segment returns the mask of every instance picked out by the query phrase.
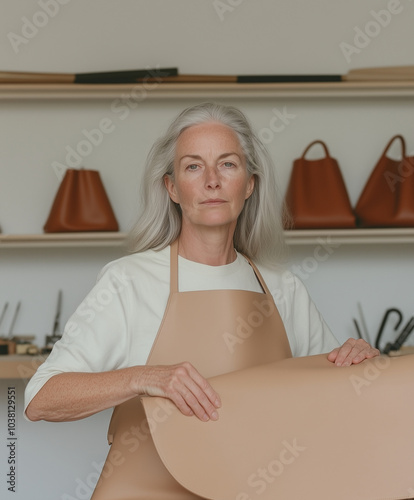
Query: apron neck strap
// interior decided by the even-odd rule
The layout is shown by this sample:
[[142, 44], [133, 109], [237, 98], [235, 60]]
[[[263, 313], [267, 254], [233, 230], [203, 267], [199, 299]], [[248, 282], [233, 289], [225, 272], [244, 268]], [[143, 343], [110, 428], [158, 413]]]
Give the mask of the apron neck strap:
[[174, 293], [178, 292], [178, 237], [170, 246], [170, 293]]
[[251, 259], [246, 256], [247, 255], [242, 254], [243, 256], [248, 262], [252, 268], [265, 294], [270, 295], [272, 295], [271, 294], [266, 284], [266, 283], [258, 269]]
[[[170, 293], [174, 293], [178, 292], [178, 237], [170, 246]], [[246, 256], [242, 254], [243, 256], [248, 262], [252, 268], [265, 294], [270, 295], [271, 294], [265, 282], [255, 264]]]

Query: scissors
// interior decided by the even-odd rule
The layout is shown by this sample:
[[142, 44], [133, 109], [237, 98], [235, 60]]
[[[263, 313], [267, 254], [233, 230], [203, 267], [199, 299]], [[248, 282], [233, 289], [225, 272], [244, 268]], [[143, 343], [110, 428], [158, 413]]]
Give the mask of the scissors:
[[397, 321], [394, 327], [394, 332], [398, 329], [403, 320], [403, 316], [401, 311], [396, 308], [389, 308], [385, 313], [383, 318], [376, 338], [375, 347], [387, 355], [391, 351], [395, 351], [400, 349], [403, 344], [414, 329], [414, 316], [410, 318], [395, 341], [387, 343], [383, 349], [380, 348], [380, 343], [383, 332], [388, 319], [391, 314], [395, 314], [397, 317]]

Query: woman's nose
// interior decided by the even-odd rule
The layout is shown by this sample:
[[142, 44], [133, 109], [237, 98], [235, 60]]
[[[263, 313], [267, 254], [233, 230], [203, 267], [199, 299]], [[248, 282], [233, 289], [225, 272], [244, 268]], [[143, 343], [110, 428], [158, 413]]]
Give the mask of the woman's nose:
[[215, 189], [219, 188], [221, 184], [220, 182], [220, 178], [218, 170], [214, 167], [210, 167], [212, 168], [206, 168], [205, 175], [205, 181], [206, 187], [211, 189]]

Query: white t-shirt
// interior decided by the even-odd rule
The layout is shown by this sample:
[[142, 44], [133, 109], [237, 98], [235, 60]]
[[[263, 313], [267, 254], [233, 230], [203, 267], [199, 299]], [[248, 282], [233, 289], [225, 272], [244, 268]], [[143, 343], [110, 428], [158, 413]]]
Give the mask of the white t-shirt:
[[[52, 376], [64, 372], [101, 372], [145, 364], [163, 317], [170, 290], [170, 246], [160, 251], [151, 250], [123, 257], [106, 265], [99, 275], [96, 285], [85, 298], [67, 323], [61, 340], [55, 344], [52, 352], [30, 380], [25, 390], [25, 408], [40, 389]], [[261, 273], [274, 299], [287, 333], [293, 356], [301, 356], [328, 352], [339, 345], [310, 298], [304, 284], [289, 271], [279, 272], [258, 266]], [[263, 292], [252, 268], [243, 256], [239, 254], [234, 262], [224, 266], [212, 266], [201, 264], [179, 257], [179, 291], [226, 289], [238, 289]]]

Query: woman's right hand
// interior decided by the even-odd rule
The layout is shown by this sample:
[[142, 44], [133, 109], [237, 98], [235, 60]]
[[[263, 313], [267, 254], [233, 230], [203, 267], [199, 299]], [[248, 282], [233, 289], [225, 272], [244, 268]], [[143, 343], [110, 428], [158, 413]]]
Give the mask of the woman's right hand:
[[164, 365], [146, 366], [140, 375], [138, 383], [139, 387], [138, 392], [149, 396], [160, 396], [170, 399], [184, 415], [189, 416], [196, 415], [201, 421], [218, 420], [218, 414], [217, 410], [221, 405], [221, 401], [219, 396], [214, 390], [208, 381], [188, 362], [184, 362], [176, 365]]

